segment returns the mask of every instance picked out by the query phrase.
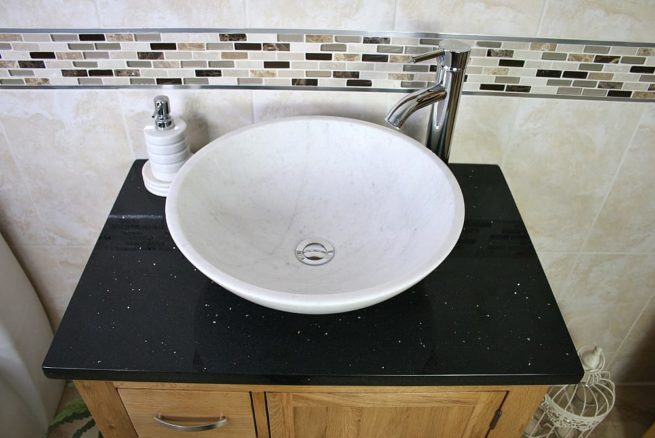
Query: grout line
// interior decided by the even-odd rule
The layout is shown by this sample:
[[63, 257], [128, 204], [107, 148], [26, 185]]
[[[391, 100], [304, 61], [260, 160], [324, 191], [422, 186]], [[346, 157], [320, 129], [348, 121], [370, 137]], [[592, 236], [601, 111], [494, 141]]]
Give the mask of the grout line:
[[29, 199], [30, 205], [39, 222], [39, 226], [44, 236], [49, 242], [38, 244], [31, 244], [34, 245], [54, 245], [57, 240], [55, 236], [45, 227], [45, 223], [34, 199], [34, 195], [28, 182], [29, 180], [26, 176], [24, 171], [20, 163], [17, 159], [13, 149], [14, 149], [1, 119], [0, 120], [0, 132], [6, 141], [9, 153], [18, 171], [21, 180], [21, 184], [27, 192]]
[[402, 0], [395, 0], [394, 5], [394, 14], [392, 24], [392, 28], [395, 32], [397, 30], [398, 22], [398, 18], [399, 14], [398, 12], [399, 6], [399, 2]]
[[117, 90], [118, 98], [119, 109], [121, 116], [123, 127], [124, 132], [126, 139], [127, 145], [131, 153], [132, 160], [136, 160], [136, 151], [131, 137], [129, 131], [127, 123], [126, 112], [124, 109], [125, 105], [124, 104], [124, 97], [123, 93]]
[[613, 366], [619, 355], [625, 343], [631, 334], [633, 330], [644, 314], [652, 301], [655, 299], [655, 292], [653, 292], [650, 298], [646, 302], [633, 322], [622, 340], [616, 350], [612, 359], [609, 363], [607, 367], [608, 370]]
[[549, 5], [549, 0], [545, 0], [543, 5], [542, 8], [539, 22], [537, 27], [537, 31], [535, 36], [538, 37], [540, 36], [546, 11]]
[[633, 132], [623, 152], [620, 160], [607, 188], [607, 190], [592, 222], [586, 237], [580, 248], [581, 254], [586, 249], [597, 222], [601, 214], [604, 209], [610, 194], [611, 193], [629, 151], [633, 143], [637, 133], [648, 110], [648, 106], [645, 104], [636, 124]]

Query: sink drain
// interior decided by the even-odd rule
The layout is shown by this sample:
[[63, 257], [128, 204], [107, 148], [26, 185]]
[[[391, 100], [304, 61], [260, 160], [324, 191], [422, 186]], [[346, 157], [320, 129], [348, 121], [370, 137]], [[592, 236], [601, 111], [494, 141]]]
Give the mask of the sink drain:
[[302, 241], [297, 245], [295, 253], [298, 260], [307, 265], [322, 265], [328, 263], [334, 257], [335, 251], [333, 246], [327, 241], [323, 239], [307, 239]]

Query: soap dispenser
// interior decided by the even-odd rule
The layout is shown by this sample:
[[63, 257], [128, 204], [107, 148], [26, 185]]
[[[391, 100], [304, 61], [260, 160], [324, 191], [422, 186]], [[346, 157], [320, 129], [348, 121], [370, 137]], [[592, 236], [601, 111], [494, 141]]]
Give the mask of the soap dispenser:
[[142, 171], [145, 186], [148, 191], [159, 196], [166, 196], [171, 183], [178, 171], [191, 155], [186, 139], [186, 123], [179, 117], [176, 122], [171, 115], [169, 97], [161, 95], [154, 98], [154, 112], [152, 116], [154, 124], [146, 126], [144, 130], [145, 141], [149, 160], [145, 164]]

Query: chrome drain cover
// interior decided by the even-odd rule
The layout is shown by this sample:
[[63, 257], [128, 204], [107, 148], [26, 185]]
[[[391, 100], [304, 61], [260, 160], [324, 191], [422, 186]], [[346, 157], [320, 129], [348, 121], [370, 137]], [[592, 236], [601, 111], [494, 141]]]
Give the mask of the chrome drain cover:
[[298, 244], [295, 251], [297, 259], [301, 262], [307, 265], [322, 265], [328, 263], [334, 257], [335, 251], [333, 245], [324, 239], [305, 239]]

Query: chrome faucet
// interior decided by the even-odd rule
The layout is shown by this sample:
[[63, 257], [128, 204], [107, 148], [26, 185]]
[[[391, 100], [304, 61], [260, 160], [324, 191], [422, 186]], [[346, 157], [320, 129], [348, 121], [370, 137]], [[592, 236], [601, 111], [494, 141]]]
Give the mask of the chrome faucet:
[[448, 162], [450, 150], [450, 146], [461, 89], [464, 81], [464, 72], [471, 48], [465, 43], [455, 40], [442, 40], [439, 45], [437, 50], [416, 56], [411, 59], [412, 64], [436, 58], [437, 62], [436, 84], [430, 87], [416, 91], [400, 99], [387, 115], [385, 119], [388, 124], [398, 129], [402, 126], [409, 116], [419, 109], [427, 106], [432, 105], [426, 142], [426, 146], [441, 158], [444, 162]]

